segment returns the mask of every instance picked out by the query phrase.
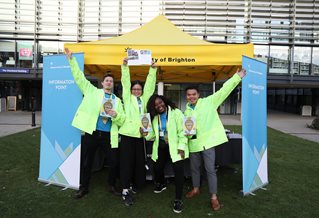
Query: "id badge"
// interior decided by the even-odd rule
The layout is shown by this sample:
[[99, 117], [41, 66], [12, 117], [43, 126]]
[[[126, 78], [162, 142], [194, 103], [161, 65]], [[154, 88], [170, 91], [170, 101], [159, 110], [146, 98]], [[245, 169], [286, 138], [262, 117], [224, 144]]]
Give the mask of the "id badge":
[[160, 137], [164, 137], [164, 132], [162, 131], [160, 131], [159, 134]]

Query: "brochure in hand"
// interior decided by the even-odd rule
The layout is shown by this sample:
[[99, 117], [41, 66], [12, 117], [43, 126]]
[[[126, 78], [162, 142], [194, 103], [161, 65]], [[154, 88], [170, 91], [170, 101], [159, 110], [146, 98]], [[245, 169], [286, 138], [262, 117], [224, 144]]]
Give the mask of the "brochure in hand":
[[151, 65], [152, 61], [152, 57], [151, 52], [150, 50], [136, 50], [130, 49], [127, 51], [128, 59], [128, 64], [129, 66], [146, 65]]
[[115, 99], [109, 99], [103, 98], [101, 107], [100, 112], [100, 116], [105, 117], [112, 117], [108, 114], [106, 113], [107, 109], [114, 109], [115, 107]]
[[183, 123], [184, 135], [195, 135], [196, 133], [196, 121], [195, 117], [184, 117], [183, 119]]
[[143, 128], [143, 132], [148, 132], [152, 131], [152, 127], [151, 123], [150, 114], [148, 113], [144, 113], [146, 114], [142, 114], [140, 117], [141, 121], [141, 127]]

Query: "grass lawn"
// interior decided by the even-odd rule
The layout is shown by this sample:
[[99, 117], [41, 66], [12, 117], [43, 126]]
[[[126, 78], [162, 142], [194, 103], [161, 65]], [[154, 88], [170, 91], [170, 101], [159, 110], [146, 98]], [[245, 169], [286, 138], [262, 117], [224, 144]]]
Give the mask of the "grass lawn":
[[[256, 196], [240, 197], [239, 192], [241, 188], [241, 171], [240, 166], [232, 166], [240, 169], [236, 172], [231, 168], [223, 168], [218, 171], [218, 184], [220, 201], [225, 205], [219, 212], [213, 212], [209, 206], [209, 198], [206, 181], [203, 184], [202, 193], [193, 200], [184, 199], [184, 209], [182, 213], [177, 215], [172, 210], [172, 203], [174, 195], [174, 186], [169, 184], [168, 189], [160, 194], [153, 194], [153, 184], [149, 182], [146, 188], [135, 196], [136, 203], [131, 207], [125, 207], [121, 201], [120, 197], [115, 197], [108, 193], [108, 188], [106, 184], [107, 169], [94, 173], [92, 179], [90, 193], [82, 199], [76, 200], [72, 198], [74, 190], [63, 190], [59, 187], [53, 185], [49, 186], [37, 181], [39, 168], [40, 138], [40, 128], [0, 138], [0, 217], [123, 217], [150, 217], [154, 218], [161, 217], [190, 217], [194, 218], [207, 217], [319, 217], [319, 144], [282, 133], [268, 128], [268, 150], [269, 184], [266, 186], [267, 190], [259, 190], [255, 192]], [[228, 126], [227, 128], [240, 132], [240, 126]], [[187, 179], [184, 192], [191, 187], [191, 181]]]

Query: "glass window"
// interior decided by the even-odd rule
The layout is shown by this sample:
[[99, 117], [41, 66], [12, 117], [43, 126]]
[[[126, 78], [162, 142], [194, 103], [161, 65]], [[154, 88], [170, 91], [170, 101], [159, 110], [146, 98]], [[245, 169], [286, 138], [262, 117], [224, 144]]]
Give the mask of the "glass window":
[[34, 42], [32, 41], [17, 41], [17, 54], [18, 65], [16, 66], [23, 68], [32, 68], [33, 59], [34, 49]]
[[313, 47], [312, 62], [312, 75], [319, 75], [319, 48], [317, 47]]
[[13, 41], [0, 41], [0, 67], [14, 67], [16, 66], [15, 55], [15, 42]]
[[286, 74], [290, 71], [288, 69], [289, 67], [289, 63], [288, 59], [289, 53], [289, 47], [287, 46], [270, 46], [269, 68], [269, 73], [273, 73]]
[[38, 68], [42, 68], [43, 66], [43, 56], [56, 54], [65, 52], [64, 51], [64, 44], [68, 42], [50, 41], [39, 41], [38, 51], [39, 49], [38, 56]]
[[296, 73], [302, 75], [309, 75], [310, 71], [311, 53], [311, 48], [309, 47], [297, 47], [297, 45], [294, 49], [294, 66], [298, 66], [299, 71], [293, 73]]
[[268, 63], [269, 51], [269, 46], [267, 45], [254, 45], [254, 57], [259, 60], [265, 63]]

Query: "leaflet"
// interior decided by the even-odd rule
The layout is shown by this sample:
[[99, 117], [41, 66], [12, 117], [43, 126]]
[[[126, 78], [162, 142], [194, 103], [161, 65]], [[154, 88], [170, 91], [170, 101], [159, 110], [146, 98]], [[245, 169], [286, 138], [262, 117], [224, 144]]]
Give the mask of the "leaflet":
[[152, 63], [152, 58], [151, 51], [149, 50], [136, 50], [130, 49], [127, 51], [128, 59], [128, 65], [130, 66], [147, 65], [151, 65]]

